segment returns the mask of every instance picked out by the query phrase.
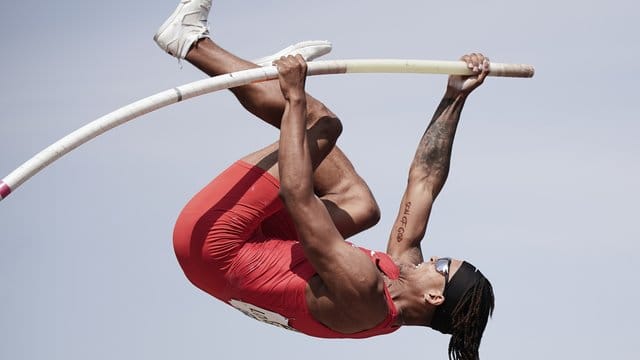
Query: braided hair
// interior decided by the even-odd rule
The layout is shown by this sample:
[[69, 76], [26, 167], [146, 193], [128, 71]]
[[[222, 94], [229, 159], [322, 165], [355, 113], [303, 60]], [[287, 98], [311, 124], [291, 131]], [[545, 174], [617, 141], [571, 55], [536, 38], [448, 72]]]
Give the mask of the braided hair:
[[489, 318], [492, 314], [495, 304], [493, 289], [489, 281], [471, 264], [464, 262], [452, 278], [444, 293], [445, 301], [436, 308], [430, 327], [445, 334], [451, 334], [448, 350], [449, 360], [479, 360], [479, 348], [482, 336]]
[[489, 318], [492, 315], [494, 307], [494, 296], [492, 287], [489, 281], [483, 275], [472, 288], [462, 297], [453, 310], [451, 315], [452, 325], [452, 335], [449, 343], [448, 352], [450, 360], [479, 360], [479, 350], [481, 339]]

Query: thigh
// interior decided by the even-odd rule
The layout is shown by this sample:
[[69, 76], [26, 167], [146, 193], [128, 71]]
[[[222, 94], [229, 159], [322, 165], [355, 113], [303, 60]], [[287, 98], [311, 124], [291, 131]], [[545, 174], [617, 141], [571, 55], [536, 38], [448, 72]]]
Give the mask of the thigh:
[[264, 148], [247, 155], [240, 160], [243, 162], [255, 166], [265, 171], [275, 178], [279, 186], [278, 159], [278, 142], [276, 142]]
[[[336, 146], [320, 163], [314, 171], [314, 189], [316, 194], [324, 203], [336, 227], [344, 238], [348, 238], [373, 226], [379, 221], [380, 211], [376, 201], [366, 182], [360, 177], [346, 155]], [[246, 156], [242, 160], [265, 170], [278, 179], [278, 161], [277, 156], [278, 144], [274, 143], [263, 149]]]
[[224, 275], [244, 245], [254, 237], [256, 230], [265, 219], [283, 208], [278, 195], [278, 181], [263, 170], [249, 164], [239, 161], [231, 166], [194, 196], [185, 207], [179, 216], [174, 229], [174, 249], [179, 262], [188, 278], [199, 287], [215, 296], [217, 289], [225, 287]]
[[314, 173], [314, 187], [316, 192], [328, 209], [337, 228], [345, 239], [365, 230], [376, 224], [380, 217], [380, 211], [376, 201], [368, 185], [356, 171], [353, 165], [343, 152], [337, 146], [332, 151], [319, 166]]

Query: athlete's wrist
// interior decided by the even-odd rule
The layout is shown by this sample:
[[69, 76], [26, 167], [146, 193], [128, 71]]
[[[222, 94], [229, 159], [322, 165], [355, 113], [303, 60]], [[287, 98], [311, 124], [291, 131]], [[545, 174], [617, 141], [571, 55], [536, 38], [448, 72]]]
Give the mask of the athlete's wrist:
[[458, 89], [447, 86], [443, 99], [461, 100], [465, 100], [469, 93]]
[[286, 101], [288, 102], [290, 106], [306, 106], [306, 97], [304, 93], [298, 94], [293, 93], [295, 94], [290, 94], [286, 97]]

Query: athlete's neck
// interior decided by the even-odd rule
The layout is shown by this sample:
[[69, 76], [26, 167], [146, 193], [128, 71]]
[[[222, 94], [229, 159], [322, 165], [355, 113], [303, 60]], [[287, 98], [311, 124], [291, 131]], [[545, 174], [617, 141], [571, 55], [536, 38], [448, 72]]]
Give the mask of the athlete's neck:
[[416, 278], [417, 273], [414, 266], [405, 266], [399, 265], [400, 273], [398, 279], [390, 279], [385, 277], [385, 283], [393, 301], [399, 314], [396, 324], [399, 326], [406, 325], [427, 326], [431, 321], [435, 308], [424, 299], [424, 289], [418, 289]]

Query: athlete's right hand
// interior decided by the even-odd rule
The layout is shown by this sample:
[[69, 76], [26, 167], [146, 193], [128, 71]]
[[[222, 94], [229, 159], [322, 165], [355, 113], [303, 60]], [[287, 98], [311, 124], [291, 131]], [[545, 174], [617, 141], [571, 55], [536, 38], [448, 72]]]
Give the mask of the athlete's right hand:
[[300, 99], [305, 96], [305, 84], [307, 72], [307, 63], [301, 55], [294, 56], [290, 55], [285, 57], [284, 56], [274, 62], [278, 69], [280, 88], [286, 100]]
[[490, 70], [490, 60], [481, 53], [473, 53], [462, 56], [460, 60], [466, 62], [468, 69], [474, 73], [469, 76], [457, 76], [453, 75], [449, 77], [447, 88], [447, 91], [453, 93], [467, 95], [483, 83]]

